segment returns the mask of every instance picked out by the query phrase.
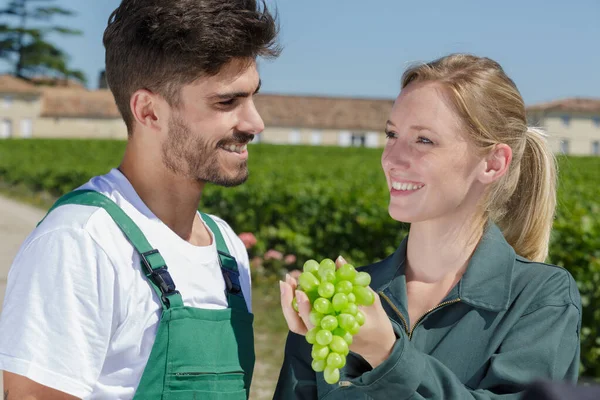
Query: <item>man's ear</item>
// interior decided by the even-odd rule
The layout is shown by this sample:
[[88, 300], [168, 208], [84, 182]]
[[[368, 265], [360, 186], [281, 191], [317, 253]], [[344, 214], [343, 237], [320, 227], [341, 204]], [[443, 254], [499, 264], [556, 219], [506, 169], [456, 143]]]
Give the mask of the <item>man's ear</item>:
[[152, 130], [156, 131], [160, 131], [164, 122], [161, 114], [161, 98], [156, 94], [144, 89], [139, 89], [131, 96], [130, 107], [133, 115], [134, 123], [148, 130]]
[[507, 172], [512, 159], [512, 150], [508, 145], [500, 143], [494, 146], [493, 150], [489, 153], [487, 155], [484, 160], [484, 170], [480, 173], [479, 179], [482, 183], [489, 184], [498, 180]]

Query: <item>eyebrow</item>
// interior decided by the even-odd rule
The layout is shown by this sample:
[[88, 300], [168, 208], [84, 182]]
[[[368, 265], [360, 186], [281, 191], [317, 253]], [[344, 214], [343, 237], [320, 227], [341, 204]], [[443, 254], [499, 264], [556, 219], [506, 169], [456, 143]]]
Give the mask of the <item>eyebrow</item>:
[[[432, 129], [428, 127], [421, 125], [411, 125], [409, 128], [412, 130], [421, 131], [426, 130], [435, 134], [436, 132]], [[389, 126], [396, 127], [394, 123], [391, 120], [387, 120], [386, 122], [386, 126]]]
[[241, 91], [235, 92], [218, 93], [210, 96], [209, 97], [214, 99], [223, 100], [237, 98], [246, 98], [250, 96], [258, 93], [261, 87], [262, 82], [260, 79], [257, 87], [253, 93]]

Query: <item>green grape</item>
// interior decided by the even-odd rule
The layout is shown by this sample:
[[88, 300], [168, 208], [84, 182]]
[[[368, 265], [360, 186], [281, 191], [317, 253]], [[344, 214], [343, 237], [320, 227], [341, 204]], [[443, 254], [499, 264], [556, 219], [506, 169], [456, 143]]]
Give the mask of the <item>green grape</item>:
[[343, 356], [342, 359], [342, 363], [340, 367], [339, 367], [340, 369], [344, 367], [346, 364], [346, 356]]
[[315, 326], [319, 326], [323, 318], [323, 314], [322, 314], [317, 311], [313, 309], [312, 309], [309, 315], [309, 321]]
[[299, 311], [297, 302], [297, 298], [295, 296], [292, 301], [292, 305], [293, 309], [297, 312]]
[[[333, 261], [329, 259], [325, 259], [321, 262], [318, 273], [319, 277], [323, 279], [327, 276], [329, 272], [333, 273], [335, 275], [336, 271], [335, 270], [335, 263], [333, 263]], [[327, 263], [327, 260], [331, 261]]]
[[352, 292], [353, 286], [352, 282], [345, 280], [340, 280], [336, 285], [335, 290], [336, 288], [336, 293], [340, 293], [351, 294]]
[[331, 342], [333, 338], [331, 331], [323, 329], [321, 329], [316, 335], [316, 342], [320, 345], [329, 345]]
[[346, 307], [340, 312], [348, 314], [355, 316], [359, 312], [358, 307], [355, 303], [348, 303]]
[[330, 350], [328, 346], [327, 345], [323, 345], [315, 344], [312, 348], [311, 357], [314, 359], [321, 360], [325, 360], [328, 355]]
[[355, 317], [356, 321], [360, 326], [364, 325], [365, 321], [365, 316], [363, 312], [359, 310], [356, 314]]
[[334, 295], [335, 291], [335, 287], [333, 283], [326, 281], [322, 281], [318, 288], [318, 293], [321, 297], [329, 299], [330, 298]]
[[355, 303], [356, 301], [356, 297], [354, 293], [350, 293], [346, 296], [348, 296], [348, 299], [349, 303]]
[[321, 328], [326, 330], [331, 331], [335, 330], [338, 326], [338, 321], [336, 317], [331, 315], [326, 315], [321, 321]]
[[322, 279], [324, 281], [330, 282], [334, 284], [337, 282], [337, 278], [334, 271], [327, 271]]
[[315, 326], [315, 327], [309, 330], [308, 331], [305, 336], [306, 337], [306, 341], [310, 344], [315, 344], [316, 342], [316, 335], [320, 330], [321, 329], [317, 326]]
[[307, 292], [311, 291], [315, 289], [319, 286], [320, 282], [319, 281], [312, 273], [308, 272], [304, 272], [299, 275], [298, 281], [303, 291]]
[[319, 298], [314, 301], [313, 307], [316, 311], [321, 313], [322, 314], [327, 314], [332, 313], [329, 311], [333, 309], [331, 303], [328, 299], [323, 298]]
[[314, 275], [318, 273], [319, 265], [319, 264], [316, 260], [310, 259], [304, 263], [303, 270], [303, 272], [310, 272]]
[[335, 368], [327, 367], [324, 370], [324, 375], [325, 381], [329, 384], [334, 384], [338, 382], [340, 377], [340, 374], [339, 369]]
[[328, 258], [324, 258], [320, 263], [320, 267], [324, 267], [328, 270], [334, 271], [335, 272], [336, 267], [334, 261]]
[[349, 350], [349, 346], [347, 342], [342, 337], [335, 335], [334, 335], [330, 344], [329, 343], [329, 348], [334, 352], [345, 355], [348, 354]]
[[347, 332], [343, 329], [339, 327], [332, 332], [335, 338], [335, 336], [337, 336], [341, 337], [346, 341], [348, 345], [351, 345], [353, 342], [353, 338], [351, 334]]
[[370, 290], [365, 287], [359, 286], [354, 286], [353, 291], [356, 297], [356, 303], [360, 305], [362, 305], [369, 306], [373, 304], [375, 299], [373, 294]]
[[[311, 290], [313, 291], [305, 292], [305, 293], [309, 299], [310, 303], [313, 304], [315, 300], [319, 298], [320, 297], [317, 290]], [[317, 289], [316, 287], [315, 289]]]
[[353, 326], [346, 330], [350, 333], [350, 334], [355, 335], [359, 332], [360, 327], [359, 323], [355, 320]]
[[362, 272], [358, 272], [353, 281], [355, 285], [361, 286], [365, 287], [369, 285], [371, 281], [371, 277], [367, 272], [361, 271]]
[[[326, 366], [326, 361], [322, 359], [316, 359], [312, 361], [312, 369], [316, 372], [323, 372]], [[345, 362], [345, 359], [342, 360]]]
[[338, 280], [347, 280], [351, 282], [352, 282], [357, 274], [357, 273], [354, 267], [350, 264], [346, 264], [342, 266], [336, 271], [336, 275], [338, 278]]
[[326, 365], [329, 367], [337, 368], [341, 368], [343, 364], [343, 359], [345, 358], [341, 355], [335, 352], [331, 352], [328, 356], [326, 361]]
[[355, 317], [352, 315], [343, 313], [339, 315], [338, 316], [338, 325], [343, 329], [349, 332], [350, 332], [350, 328], [352, 328], [356, 322]]
[[335, 311], [340, 311], [346, 307], [348, 306], [348, 304], [347, 295], [343, 293], [337, 293], [333, 296], [332, 303], [333, 307]]

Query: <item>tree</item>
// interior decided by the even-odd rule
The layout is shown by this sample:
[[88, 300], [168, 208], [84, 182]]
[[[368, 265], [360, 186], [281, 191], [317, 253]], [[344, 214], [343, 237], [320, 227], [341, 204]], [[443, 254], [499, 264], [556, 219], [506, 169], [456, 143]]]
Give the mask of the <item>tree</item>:
[[6, 8], [0, 8], [0, 16], [4, 19], [17, 19], [18, 21], [14, 26], [7, 23], [0, 23], [0, 57], [14, 66], [14, 74], [19, 77], [27, 79], [37, 75], [44, 75], [67, 80], [73, 78], [83, 83], [87, 82], [83, 71], [68, 68], [69, 55], [45, 39], [49, 33], [57, 33], [65, 35], [81, 35], [81, 31], [59, 26], [28, 27], [31, 20], [44, 22], [48, 23], [54, 16], [75, 16], [73, 11], [54, 6], [41, 6], [33, 7], [32, 3], [48, 3], [56, 0], [10, 0]]

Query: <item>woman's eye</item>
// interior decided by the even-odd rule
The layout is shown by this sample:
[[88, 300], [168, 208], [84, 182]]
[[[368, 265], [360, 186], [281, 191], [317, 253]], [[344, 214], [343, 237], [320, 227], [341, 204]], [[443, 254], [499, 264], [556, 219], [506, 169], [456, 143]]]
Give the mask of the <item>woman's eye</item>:
[[433, 142], [425, 137], [419, 136], [417, 141], [418, 143], [429, 144], [433, 144]]
[[388, 131], [385, 131], [386, 137], [388, 139], [396, 138], [396, 134], [392, 132]]

